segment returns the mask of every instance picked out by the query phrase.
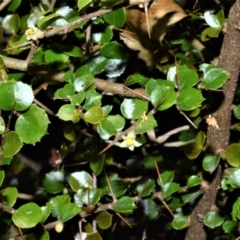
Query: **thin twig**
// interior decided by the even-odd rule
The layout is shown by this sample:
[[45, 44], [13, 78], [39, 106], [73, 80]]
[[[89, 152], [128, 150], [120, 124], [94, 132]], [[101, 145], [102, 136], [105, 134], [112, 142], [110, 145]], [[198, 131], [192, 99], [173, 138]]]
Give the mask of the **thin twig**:
[[10, 0], [3, 0], [3, 1], [0, 5], [0, 11], [1, 11], [12, 1]]

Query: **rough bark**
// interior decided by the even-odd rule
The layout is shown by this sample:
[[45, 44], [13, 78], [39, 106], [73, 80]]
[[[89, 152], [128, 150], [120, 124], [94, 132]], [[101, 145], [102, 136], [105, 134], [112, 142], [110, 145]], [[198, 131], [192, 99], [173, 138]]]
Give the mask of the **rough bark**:
[[[207, 133], [207, 147], [211, 154], [221, 154], [222, 158], [224, 158], [224, 151], [228, 145], [229, 141], [231, 118], [231, 108], [239, 75], [240, 63], [240, 26], [239, 22], [240, 16], [240, 0], [237, 0], [230, 10], [227, 26], [227, 31], [225, 35], [219, 58], [219, 62], [218, 66], [224, 69], [229, 75], [229, 79], [223, 88], [224, 99], [221, 105], [215, 113], [213, 114], [217, 121], [220, 129], [217, 129], [209, 126]], [[220, 166], [219, 166], [214, 178], [210, 185], [209, 189], [205, 193], [194, 209], [190, 217], [190, 225], [185, 240], [191, 240], [195, 239], [202, 240], [208, 239], [206, 233], [203, 227], [203, 223], [199, 220], [199, 216], [204, 216], [208, 212], [215, 203], [216, 197], [220, 184], [222, 171]]]

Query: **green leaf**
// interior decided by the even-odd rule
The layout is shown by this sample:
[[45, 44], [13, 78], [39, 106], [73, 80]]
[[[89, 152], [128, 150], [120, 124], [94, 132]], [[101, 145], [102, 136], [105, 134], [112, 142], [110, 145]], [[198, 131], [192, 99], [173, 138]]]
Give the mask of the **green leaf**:
[[68, 140], [72, 142], [76, 140], [76, 136], [74, 131], [72, 127], [68, 125], [66, 126], [64, 126], [64, 130], [63, 131], [64, 137]]
[[88, 90], [86, 93], [85, 104], [84, 102], [83, 108], [86, 110], [88, 110], [94, 107], [100, 107], [101, 105], [101, 103], [102, 95], [98, 93], [94, 90]]
[[208, 41], [210, 37], [211, 38], [216, 38], [218, 37], [220, 32], [221, 32], [221, 28], [214, 28], [210, 27], [206, 29], [201, 33], [201, 41]]
[[184, 111], [189, 111], [194, 109], [200, 107], [202, 102], [205, 100], [202, 95], [201, 91], [193, 88], [188, 88], [190, 89], [185, 89], [181, 92], [180, 93], [177, 99], [177, 104], [180, 109]]
[[5, 16], [2, 21], [2, 27], [7, 31], [11, 32], [13, 34], [17, 34], [18, 30], [19, 30], [20, 20], [19, 15], [17, 14], [10, 14], [6, 16]]
[[143, 118], [137, 120], [136, 124], [135, 133], [138, 134], [142, 134], [149, 131], [150, 130], [158, 126], [158, 125], [155, 119], [152, 115], [146, 115], [147, 119], [143, 119]]
[[152, 192], [155, 186], [155, 185], [154, 181], [149, 179], [144, 178], [142, 179], [138, 182], [137, 183], [136, 189], [138, 193], [141, 197], [142, 198], [150, 195]]
[[60, 207], [60, 217], [63, 223], [64, 222], [65, 222], [69, 220], [79, 213], [80, 213], [81, 209], [79, 208], [77, 204], [69, 202], [70, 203], [66, 203], [61, 209]]
[[88, 7], [92, 2], [92, 0], [78, 0], [77, 4], [78, 8], [79, 12], [80, 11]]
[[[112, 180], [108, 179], [110, 180], [110, 184], [113, 192], [116, 198], [117, 198], [123, 195], [127, 191], [128, 185], [127, 183], [121, 180]], [[108, 186], [106, 187], [106, 191], [107, 191], [110, 196], [111, 194], [111, 192]]]
[[222, 28], [223, 24], [225, 23], [225, 19], [223, 10], [222, 9], [217, 12], [214, 10], [208, 10], [204, 12], [204, 16], [205, 20], [210, 27], [215, 28]]
[[4, 147], [5, 145], [3, 152], [3, 157], [8, 158], [14, 156], [20, 150], [22, 146], [22, 142], [19, 135], [15, 132], [14, 131], [10, 131], [9, 133], [8, 131], [4, 138]]
[[113, 25], [117, 28], [122, 28], [124, 25], [126, 21], [126, 13], [124, 8], [116, 8], [118, 9], [114, 10], [111, 12], [103, 15], [103, 18], [108, 24]]
[[123, 197], [121, 197], [116, 203], [113, 209], [114, 209], [114, 211], [122, 213], [129, 214], [133, 212], [133, 210], [137, 208], [132, 198], [125, 196]]
[[142, 209], [144, 216], [144, 218], [146, 218], [150, 220], [151, 220], [155, 219], [158, 215], [158, 207], [155, 202], [151, 199], [145, 199], [139, 202], [139, 203]]
[[112, 29], [110, 27], [100, 24], [98, 24], [97, 27], [98, 31], [93, 33], [92, 36], [92, 40], [94, 43], [103, 44], [107, 43], [112, 39], [113, 35]]
[[129, 99], [125, 98], [121, 105], [121, 112], [125, 118], [130, 119], [137, 119], [142, 117], [144, 112], [146, 113], [148, 109], [148, 103], [145, 101], [138, 99]]
[[189, 226], [189, 218], [188, 216], [184, 216], [182, 213], [177, 214], [175, 215], [173, 220], [172, 223], [172, 227], [177, 230], [180, 230], [185, 228]]
[[110, 59], [120, 59], [125, 61], [128, 60], [128, 55], [125, 47], [118, 43], [114, 41], [114, 42], [107, 43], [103, 45], [100, 49], [100, 52], [103, 57]]
[[44, 223], [46, 221], [50, 214], [52, 209], [52, 206], [49, 202], [45, 205], [47, 206], [43, 206], [41, 207], [42, 213], [41, 221], [39, 222]]
[[177, 94], [174, 89], [174, 86], [172, 82], [164, 80], [151, 80], [147, 83], [146, 87], [146, 91], [151, 100], [151, 102], [153, 105], [153, 106], [158, 108], [158, 110], [165, 110], [169, 108], [174, 104], [176, 100]]
[[53, 13], [51, 14], [50, 14], [46, 16], [45, 16], [38, 21], [37, 26], [40, 28], [38, 29], [44, 30], [55, 21], [60, 18], [61, 18], [63, 17], [59, 14], [57, 13]]
[[100, 107], [93, 107], [89, 109], [84, 115], [84, 119], [88, 122], [92, 124], [94, 124], [98, 123], [103, 119], [104, 115], [103, 109]]
[[64, 180], [64, 176], [62, 172], [58, 171], [53, 171], [51, 172], [46, 174], [43, 180], [43, 185], [47, 192], [52, 194], [56, 194], [62, 192], [64, 188], [64, 183], [63, 185]]
[[207, 156], [203, 159], [203, 169], [208, 172], [211, 173], [213, 173], [217, 167], [219, 163], [220, 159], [220, 155], [215, 156], [211, 155]]
[[240, 169], [235, 170], [231, 175], [230, 173], [230, 176], [228, 178], [229, 183], [232, 187], [237, 188], [239, 188], [240, 186], [240, 174], [239, 176], [240, 172]]
[[94, 83], [94, 77], [91, 72], [89, 67], [87, 65], [81, 66], [83, 67], [78, 68], [74, 75], [74, 82], [73, 82], [75, 89], [75, 91], [79, 92], [83, 90], [87, 87]]
[[203, 77], [202, 84], [203, 84], [205, 88], [212, 89], [216, 89], [222, 87], [223, 84], [228, 80], [228, 76], [226, 72], [223, 69], [219, 68], [212, 68], [214, 69], [210, 69], [205, 75], [204, 73], [204, 79]]
[[5, 177], [5, 172], [2, 170], [0, 170], [0, 188], [2, 184]]
[[82, 207], [83, 205], [92, 206], [96, 205], [99, 201], [102, 195], [102, 189], [98, 189], [94, 188], [95, 189], [91, 189], [81, 188], [83, 189], [79, 189], [74, 196], [74, 200], [78, 207]]
[[95, 219], [95, 220], [97, 223], [100, 229], [108, 229], [112, 224], [112, 215], [110, 214], [106, 211], [103, 211], [99, 213]]
[[72, 57], [82, 57], [82, 50], [78, 47], [73, 45], [70, 45], [66, 46], [66, 47], [63, 52], [65, 54]]
[[20, 228], [30, 228], [34, 227], [40, 222], [42, 214], [42, 210], [41, 209], [37, 204], [33, 203], [28, 203], [23, 205], [14, 212], [12, 216], [12, 219], [15, 225]]
[[12, 81], [5, 82], [0, 84], [0, 96], [1, 94], [0, 103], [0, 109], [8, 111], [14, 109], [17, 111], [23, 111], [30, 107], [33, 101], [34, 97], [32, 88], [28, 85], [21, 82], [17, 82], [14, 80], [10, 80]]
[[10, 11], [14, 13], [20, 5], [21, 4], [21, 0], [13, 0], [15, 1], [11, 1], [10, 5], [8, 7], [8, 11]]
[[84, 188], [92, 188], [93, 186], [93, 180], [92, 178], [88, 173], [84, 171], [79, 171], [81, 172], [75, 172], [70, 175], [69, 181], [68, 181], [70, 185], [73, 190], [73, 191], [77, 192], [79, 189]]
[[238, 223], [236, 221], [228, 220], [224, 222], [222, 226], [222, 228], [224, 231], [224, 233], [226, 233], [230, 234], [236, 232], [238, 228]]
[[236, 118], [239, 119], [240, 119], [240, 104], [236, 106], [233, 110], [233, 112]]
[[238, 221], [240, 218], [240, 199], [239, 196], [233, 205], [232, 208], [232, 217], [234, 221]]
[[55, 115], [57, 116], [61, 119], [65, 121], [72, 121], [73, 119], [76, 108], [76, 107], [71, 104], [66, 104], [62, 106], [61, 106], [57, 114]]
[[167, 182], [169, 183], [164, 184], [162, 191], [163, 198], [165, 199], [167, 198], [174, 193], [180, 190], [180, 185], [176, 183], [172, 182]]
[[98, 176], [102, 171], [104, 164], [105, 159], [105, 155], [103, 154], [100, 155], [96, 153], [92, 153], [92, 155], [90, 152], [89, 156], [90, 155], [88, 159], [90, 163], [90, 167], [92, 171], [93, 171], [96, 176]]
[[97, 232], [90, 234], [88, 234], [85, 239], [86, 240], [102, 240], [102, 239], [101, 235]]
[[59, 195], [61, 196], [57, 196], [53, 198], [50, 198], [52, 199], [48, 202], [51, 204], [52, 208], [52, 216], [55, 217], [59, 217], [61, 213], [61, 209], [62, 209], [64, 205], [70, 203], [70, 196], [68, 195]]
[[173, 171], [165, 171], [161, 174], [161, 178], [164, 186], [166, 183], [172, 182], [172, 181], [174, 178], [175, 172]]
[[229, 162], [227, 163], [234, 167], [240, 167], [240, 144], [238, 143], [235, 143], [231, 144], [227, 147], [225, 153], [226, 157], [226, 161]]
[[79, 106], [83, 101], [85, 97], [85, 92], [81, 91], [83, 92], [80, 92], [71, 96], [70, 99], [72, 103], [72, 105]]
[[187, 186], [188, 188], [200, 185], [202, 181], [201, 178], [195, 175], [193, 175], [189, 177], [187, 181]]
[[15, 126], [15, 130], [19, 135], [23, 142], [30, 144], [34, 144], [39, 141], [43, 136], [47, 134], [47, 130], [49, 122], [47, 115], [44, 110], [33, 104], [28, 110], [19, 116], [16, 122]]
[[182, 200], [184, 203], [185, 204], [192, 201], [201, 195], [204, 191], [202, 189], [191, 193], [184, 194], [181, 196]]
[[134, 75], [130, 75], [127, 79], [126, 83], [128, 86], [131, 85], [136, 84], [140, 84], [141, 86], [145, 86], [150, 80], [150, 79], [140, 74], [132, 74]]
[[212, 211], [210, 212], [208, 212], [204, 217], [204, 221], [203, 221], [206, 226], [213, 229], [221, 225], [224, 221], [224, 217], [221, 216], [218, 212]]
[[109, 139], [109, 138], [117, 133], [116, 129], [112, 123], [108, 120], [106, 118], [102, 120], [101, 120], [99, 124], [97, 126], [97, 130], [101, 138], [105, 140]]
[[50, 49], [46, 49], [48, 50], [44, 51], [45, 55], [44, 53], [44, 60], [46, 63], [47, 64], [64, 64], [68, 61], [69, 57], [69, 56], [60, 52], [60, 50]]
[[59, 88], [54, 94], [54, 99], [63, 99], [70, 98], [73, 94], [74, 96], [75, 88], [74, 90], [74, 85], [71, 83], [67, 83], [69, 84], [64, 84], [66, 85], [62, 88]]
[[106, 68], [108, 64], [109, 61], [110, 60], [100, 55], [99, 56], [92, 58], [91, 59], [87, 64], [87, 65], [89, 68], [92, 74], [96, 75], [102, 73]]
[[13, 207], [18, 197], [18, 193], [17, 188], [13, 187], [8, 187], [2, 190], [2, 196], [3, 200], [8, 206]]

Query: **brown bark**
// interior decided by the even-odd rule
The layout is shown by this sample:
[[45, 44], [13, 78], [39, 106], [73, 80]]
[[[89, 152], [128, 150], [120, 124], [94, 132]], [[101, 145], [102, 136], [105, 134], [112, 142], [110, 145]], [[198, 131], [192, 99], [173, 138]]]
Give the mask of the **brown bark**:
[[[231, 108], [239, 75], [240, 63], [240, 26], [238, 26], [240, 17], [240, 0], [237, 0], [230, 10], [227, 26], [227, 31], [225, 35], [221, 51], [219, 58], [219, 62], [218, 66], [224, 69], [229, 75], [229, 79], [223, 88], [224, 99], [221, 105], [214, 114], [219, 126], [219, 129], [209, 126], [207, 133], [207, 148], [211, 154], [221, 154], [224, 159], [224, 153], [229, 141], [231, 118]], [[214, 178], [210, 185], [209, 189], [205, 193], [194, 209], [190, 217], [190, 225], [185, 240], [191, 240], [195, 239], [202, 240], [208, 239], [204, 230], [202, 221], [199, 221], [199, 216], [204, 216], [208, 212], [215, 203], [216, 197], [220, 184], [222, 171], [220, 166], [219, 166]]]

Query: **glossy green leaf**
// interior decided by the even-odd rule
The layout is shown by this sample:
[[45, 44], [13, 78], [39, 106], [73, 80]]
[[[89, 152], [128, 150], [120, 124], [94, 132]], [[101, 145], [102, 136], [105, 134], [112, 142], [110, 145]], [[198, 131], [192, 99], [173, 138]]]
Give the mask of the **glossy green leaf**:
[[20, 23], [20, 19], [18, 14], [10, 14], [6, 16], [5, 16], [2, 21], [2, 25], [5, 30], [11, 32], [12, 34], [16, 34], [18, 31]]
[[234, 203], [232, 207], [232, 217], [234, 221], [238, 221], [240, 218], [240, 198], [238, 197], [236, 201]]
[[84, 109], [87, 110], [88, 110], [94, 107], [100, 107], [101, 105], [101, 103], [102, 95], [98, 93], [94, 90], [88, 90], [86, 93], [85, 102], [83, 106]]
[[210, 28], [206, 28], [201, 34], [201, 41], [207, 41], [211, 38], [217, 38], [219, 35], [221, 31], [221, 28], [216, 28], [208, 27]]
[[51, 172], [46, 174], [43, 180], [43, 185], [47, 192], [51, 193], [52, 194], [56, 194], [62, 192], [64, 187], [64, 176], [62, 172], [58, 171], [53, 171]]
[[44, 51], [45, 55], [44, 56], [44, 60], [46, 63], [47, 64], [64, 64], [68, 61], [69, 57], [69, 56], [60, 52], [60, 50], [56, 51], [55, 49], [46, 49], [48, 50]]
[[14, 109], [17, 111], [23, 111], [30, 107], [33, 101], [34, 97], [32, 88], [28, 85], [21, 82], [16, 82], [15, 80], [11, 80], [7, 82], [5, 82], [0, 84], [0, 96], [1, 94], [0, 103], [0, 109], [8, 111]]
[[80, 92], [71, 96], [70, 99], [73, 105], [74, 104], [75, 106], [79, 106], [83, 101], [85, 97], [85, 92], [81, 91], [83, 92]]
[[136, 189], [138, 193], [142, 198], [150, 195], [152, 192], [155, 186], [155, 184], [153, 180], [148, 179], [144, 178], [145, 179], [141, 179], [137, 184]]
[[94, 108], [90, 108], [84, 115], [84, 117], [85, 121], [93, 124], [99, 123], [103, 118], [104, 114], [103, 109], [100, 107], [92, 107]]
[[39, 141], [43, 136], [47, 134], [47, 130], [49, 122], [47, 115], [44, 110], [35, 105], [31, 105], [31, 107], [25, 112], [19, 116], [16, 122], [15, 127], [15, 131], [17, 132], [24, 143], [33, 144], [34, 144]]
[[222, 226], [222, 230], [223, 229], [225, 233], [229, 233], [230, 234], [237, 231], [238, 227], [238, 223], [236, 221], [228, 220], [224, 222]]
[[217, 167], [219, 163], [220, 159], [220, 155], [215, 156], [213, 155], [208, 155], [210, 156], [206, 156], [203, 160], [203, 169], [208, 172], [211, 173], [213, 173]]
[[133, 212], [133, 210], [137, 208], [132, 198], [125, 196], [123, 197], [121, 197], [116, 203], [114, 207], [114, 211], [122, 213], [129, 214]]
[[130, 119], [137, 119], [142, 117], [144, 112], [146, 113], [148, 109], [148, 103], [145, 101], [138, 99], [129, 99], [125, 98], [121, 105], [121, 112], [125, 118]]
[[92, 58], [91, 59], [87, 64], [87, 65], [89, 68], [92, 74], [96, 75], [102, 73], [106, 68], [108, 64], [109, 61], [110, 60], [100, 55], [99, 56]]
[[45, 222], [51, 213], [52, 207], [50, 203], [49, 202], [45, 205], [47, 206], [43, 206], [41, 207], [42, 213], [41, 221], [39, 222], [43, 223]]
[[73, 120], [73, 116], [76, 109], [76, 107], [70, 104], [66, 104], [62, 106], [61, 106], [57, 114], [55, 115], [57, 116], [61, 119], [65, 121], [69, 121]]
[[176, 100], [177, 94], [174, 89], [174, 86], [172, 82], [164, 80], [151, 80], [147, 83], [146, 87], [146, 91], [149, 96], [154, 107], [157, 107], [158, 110], [165, 110], [169, 108], [174, 104]]
[[126, 61], [128, 59], [128, 55], [125, 47], [122, 45], [114, 41], [114, 42], [107, 43], [103, 45], [100, 49], [100, 52], [103, 57], [110, 59], [120, 59]]
[[174, 193], [180, 190], [180, 188], [179, 184], [173, 182], [169, 182], [165, 184], [164, 185], [162, 191], [163, 198], [165, 199]]
[[97, 130], [101, 138], [105, 140], [109, 139], [109, 138], [117, 133], [116, 129], [112, 123], [108, 120], [106, 119], [102, 119], [104, 120], [101, 120], [99, 124], [97, 126]]
[[203, 77], [202, 84], [203, 84], [205, 88], [212, 89], [216, 89], [222, 87], [223, 84], [228, 80], [228, 76], [226, 72], [223, 69], [219, 68], [212, 68], [214, 69], [210, 69], [205, 75], [204, 73], [204, 79]]
[[78, 0], [77, 2], [78, 10], [80, 11], [84, 9], [89, 6], [92, 2], [92, 0]]
[[107, 43], [112, 39], [113, 35], [112, 29], [110, 27], [100, 24], [98, 24], [97, 27], [98, 31], [93, 33], [92, 36], [92, 40], [94, 43], [103, 44]]
[[102, 195], [102, 189], [95, 189], [97, 188], [91, 189], [82, 188], [78, 190], [74, 196], [74, 200], [76, 204], [80, 207], [84, 206], [82, 205], [92, 206], [96, 205], [99, 201]]
[[112, 224], [112, 215], [110, 214], [106, 211], [103, 211], [99, 213], [95, 219], [95, 220], [97, 223], [100, 229], [108, 229]]
[[54, 99], [63, 99], [70, 98], [73, 94], [74, 96], [75, 88], [74, 90], [74, 85], [71, 83], [67, 83], [69, 84], [64, 84], [66, 85], [62, 88], [59, 88], [54, 94]]
[[212, 229], [217, 227], [221, 225], [224, 221], [224, 217], [222, 217], [219, 213], [215, 211], [210, 211], [212, 212], [208, 212], [204, 217], [204, 222], [203, 220], [204, 225], [205, 225], [210, 228], [212, 228]]
[[139, 204], [142, 209], [144, 216], [144, 218], [146, 218], [150, 220], [155, 219], [158, 215], [158, 207], [155, 202], [151, 199], [145, 199], [141, 201], [140, 200]]
[[210, 27], [215, 28], [221, 28], [225, 22], [225, 19], [224, 14], [222, 9], [217, 12], [214, 10], [208, 10], [204, 12], [204, 16], [205, 20]]
[[63, 17], [59, 14], [57, 13], [54, 13], [50, 14], [46, 16], [45, 16], [38, 21], [37, 26], [42, 30], [44, 30], [55, 21], [60, 18], [61, 18]]
[[202, 189], [191, 193], [184, 194], [181, 196], [182, 200], [184, 203], [185, 204], [192, 201], [198, 197], [203, 194], [204, 191]]
[[88, 234], [85, 239], [86, 240], [102, 240], [102, 239], [101, 235], [97, 232], [90, 234]]
[[68, 45], [68, 47], [67, 45], [63, 52], [65, 54], [72, 57], [82, 57], [82, 50], [77, 46], [72, 45]]
[[100, 155], [96, 153], [90, 153], [89, 156], [90, 154], [89, 158], [87, 158], [90, 163], [90, 167], [92, 171], [93, 171], [96, 176], [97, 176], [102, 172], [104, 164], [105, 159], [105, 155], [103, 154]]
[[142, 118], [138, 119], [138, 121], [136, 123], [135, 132], [136, 134], [140, 134], [148, 132], [150, 130], [155, 128], [156, 126], [157, 128], [157, 123], [155, 119], [152, 115], [147, 115], [145, 119], [144, 116]]
[[68, 125], [66, 126], [65, 126], [63, 131], [64, 137], [68, 140], [72, 142], [75, 141], [76, 137], [75, 133], [72, 127]]
[[8, 11], [10, 11], [14, 13], [20, 5], [22, 1], [23, 0], [13, 0], [15, 1], [11, 1], [10, 5], [8, 7]]
[[180, 109], [184, 111], [189, 111], [194, 109], [200, 107], [202, 102], [205, 100], [202, 95], [201, 91], [193, 88], [188, 88], [190, 89], [185, 89], [181, 92], [180, 93], [177, 99], [177, 104]]
[[23, 144], [22, 143], [20, 136], [16, 132], [12, 131], [8, 132], [7, 132], [4, 138], [4, 145], [3, 156], [6, 158], [12, 157], [14, 155], [20, 150]]
[[140, 74], [134, 74], [130, 76], [127, 79], [126, 83], [128, 86], [131, 85], [136, 84], [140, 84], [141, 86], [145, 86], [150, 80], [150, 79]]
[[63, 223], [64, 222], [65, 222], [69, 220], [79, 213], [80, 213], [81, 209], [79, 208], [77, 204], [69, 202], [70, 203], [66, 203], [61, 209], [60, 207], [60, 217]]
[[28, 203], [23, 205], [14, 212], [12, 216], [13, 223], [18, 227], [21, 228], [30, 228], [34, 227], [40, 222], [42, 214], [42, 210], [41, 209], [37, 204], [33, 203]]
[[172, 182], [173, 178], [174, 180], [174, 175], [175, 175], [174, 171], [165, 171], [161, 174], [161, 178], [164, 186], [166, 183]]
[[18, 193], [17, 188], [13, 187], [8, 187], [2, 190], [2, 196], [3, 200], [8, 206], [13, 207], [18, 197]]
[[108, 24], [113, 25], [117, 28], [122, 28], [124, 25], [126, 21], [126, 13], [124, 8], [117, 8], [117, 9], [111, 12], [104, 15], [103, 18]]
[[234, 167], [240, 167], [240, 144], [238, 143], [235, 143], [231, 144], [227, 147], [225, 153], [226, 157], [226, 161], [229, 162], [227, 163]]
[[73, 191], [77, 192], [79, 189], [84, 188], [92, 188], [93, 186], [93, 181], [92, 177], [88, 173], [84, 171], [79, 171], [81, 172], [75, 172], [70, 175], [69, 181], [68, 181], [70, 185], [73, 190]]
[[[126, 192], [128, 187], [128, 183], [125, 182], [121, 180], [111, 180], [109, 179], [112, 190], [116, 198], [120, 197], [121, 196]], [[106, 191], [107, 191], [110, 196], [111, 194], [111, 192], [108, 186], [106, 187]]]
[[117, 133], [118, 132], [119, 132], [124, 128], [125, 124], [125, 120], [121, 115], [117, 114], [118, 115], [110, 115], [106, 117], [108, 118], [106, 118], [114, 127]]
[[5, 172], [2, 170], [0, 170], [0, 188], [2, 184], [5, 177]]
[[172, 227], [177, 230], [180, 230], [185, 228], [189, 226], [189, 218], [188, 216], [184, 216], [182, 213], [177, 214], [175, 215], [173, 220], [172, 223]]
[[87, 87], [91, 85], [94, 81], [94, 77], [91, 72], [89, 67], [86, 65], [85, 65], [77, 69], [74, 75], [74, 81], [73, 83], [76, 91], [79, 92], [83, 90]]
[[202, 181], [201, 178], [195, 175], [193, 175], [189, 177], [187, 181], [187, 186], [188, 188], [200, 185]]
[[238, 119], [240, 119], [240, 105], [237, 105], [233, 110], [234, 116]]
[[54, 197], [48, 202], [51, 204], [52, 210], [52, 216], [55, 217], [59, 217], [61, 212], [61, 210], [65, 204], [71, 203], [70, 202], [70, 196], [68, 195], [60, 195], [55, 197]]
[[201, 71], [205, 74], [210, 70], [216, 68], [213, 64], [204, 63], [199, 65], [199, 70]]
[[240, 169], [238, 169], [234, 171], [228, 178], [228, 180], [230, 185], [235, 188], [239, 188], [240, 186]]

